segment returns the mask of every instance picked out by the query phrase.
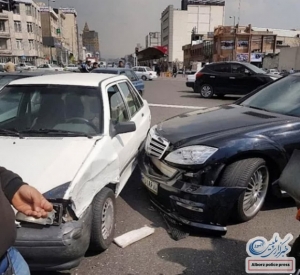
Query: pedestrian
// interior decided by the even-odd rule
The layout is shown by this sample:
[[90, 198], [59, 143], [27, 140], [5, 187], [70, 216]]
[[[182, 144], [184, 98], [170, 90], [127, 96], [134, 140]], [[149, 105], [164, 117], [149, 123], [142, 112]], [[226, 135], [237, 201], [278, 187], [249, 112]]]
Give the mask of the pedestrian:
[[18, 175], [0, 166], [0, 217], [2, 228], [1, 226], [0, 243], [0, 274], [9, 275], [30, 275], [29, 267], [19, 252], [13, 246], [16, 239], [16, 234], [15, 215], [11, 205], [18, 211], [28, 216], [31, 216], [37, 218], [45, 218], [48, 216], [47, 212], [51, 212], [53, 208], [52, 204], [46, 200], [40, 192], [34, 188], [23, 182], [22, 178]]
[[88, 60], [84, 63], [82, 63], [81, 68], [81, 72], [85, 73], [89, 73], [91, 69], [91, 62], [92, 61]]
[[96, 62], [94, 62], [92, 66], [91, 71], [98, 68], [98, 63]]
[[159, 65], [158, 64], [155, 66], [155, 70], [156, 72], [158, 77], [160, 77], [161, 73], [161, 69]]
[[290, 74], [294, 74], [294, 70], [293, 67], [290, 71]]
[[15, 72], [15, 64], [11, 62], [11, 59], [8, 59], [8, 62], [5, 64], [4, 69], [6, 72]]
[[177, 74], [177, 68], [175, 64], [173, 67], [173, 77], [176, 78]]
[[124, 68], [124, 64], [123, 61], [119, 61], [118, 67], [120, 68]]

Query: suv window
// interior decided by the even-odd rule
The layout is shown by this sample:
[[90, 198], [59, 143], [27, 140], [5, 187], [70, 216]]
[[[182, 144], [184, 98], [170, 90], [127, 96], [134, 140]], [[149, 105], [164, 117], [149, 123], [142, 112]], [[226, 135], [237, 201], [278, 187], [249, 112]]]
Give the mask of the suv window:
[[119, 83], [119, 85], [124, 96], [130, 111], [131, 116], [135, 116], [134, 115], [140, 108], [141, 107], [135, 96], [133, 95], [129, 85], [128, 86], [127, 82], [121, 82], [123, 83]]
[[129, 120], [129, 117], [127, 109], [121, 94], [120, 91], [116, 85], [112, 85], [114, 86], [109, 87], [107, 91], [108, 93], [110, 108], [111, 119], [114, 124], [117, 124], [121, 122], [125, 122]]
[[231, 73], [231, 69], [230, 64], [222, 63], [224, 64], [218, 64], [212, 65], [212, 68], [211, 69], [216, 72], [229, 73]]
[[249, 71], [246, 67], [240, 64], [231, 64], [231, 67], [232, 73], [236, 73], [245, 74], [246, 71]]

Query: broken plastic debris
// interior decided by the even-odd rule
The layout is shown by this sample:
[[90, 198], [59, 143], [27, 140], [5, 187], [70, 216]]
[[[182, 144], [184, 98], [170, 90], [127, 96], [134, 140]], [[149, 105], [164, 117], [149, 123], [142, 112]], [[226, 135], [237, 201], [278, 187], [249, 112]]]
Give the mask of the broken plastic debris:
[[114, 241], [116, 244], [122, 248], [124, 248], [138, 241], [151, 235], [155, 232], [155, 229], [147, 226], [142, 227], [142, 228], [128, 232], [120, 236], [115, 238]]
[[24, 221], [23, 222], [33, 223], [43, 225], [52, 225], [55, 218], [55, 214], [56, 212], [57, 211], [53, 210], [49, 213], [48, 212], [48, 217], [44, 218], [36, 218], [29, 216], [26, 215], [20, 212], [17, 213], [16, 217], [16, 221], [20, 222]]

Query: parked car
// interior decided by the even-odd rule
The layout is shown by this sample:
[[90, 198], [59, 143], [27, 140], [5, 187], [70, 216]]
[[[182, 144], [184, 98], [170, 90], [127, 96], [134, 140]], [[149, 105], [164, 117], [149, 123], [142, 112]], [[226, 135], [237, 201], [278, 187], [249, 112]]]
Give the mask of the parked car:
[[47, 219], [35, 219], [17, 213], [16, 218], [20, 225], [17, 230], [17, 239], [15, 244], [29, 264], [32, 270], [65, 270], [77, 266], [89, 247], [96, 251], [102, 251], [108, 248], [114, 237], [115, 215], [115, 201], [128, 180], [137, 162], [138, 153], [150, 127], [151, 116], [147, 101], [142, 99], [127, 77], [101, 74], [80, 74], [66, 73], [15, 80], [5, 87], [0, 94], [0, 146], [1, 154], [0, 165], [12, 170], [21, 175], [24, 181], [29, 183], [40, 191], [54, 206], [55, 211], [50, 214]]
[[268, 69], [267, 72], [269, 74], [278, 75], [281, 73], [277, 70], [279, 69]]
[[68, 65], [64, 67], [65, 72], [66, 71], [73, 72], [80, 72], [79, 66], [74, 64], [68, 64]]
[[36, 66], [31, 64], [32, 63], [21, 63], [17, 65], [16, 68], [17, 71], [30, 70], [36, 70], [37, 68]]
[[189, 75], [187, 75], [186, 82], [186, 86], [193, 89], [194, 92], [195, 90], [195, 85], [196, 77], [197, 73]]
[[57, 66], [59, 65], [53, 64], [43, 64], [39, 66], [38, 65], [37, 69], [40, 70], [58, 71], [64, 71], [64, 68]]
[[141, 157], [140, 166], [143, 182], [150, 191], [152, 202], [164, 212], [171, 220], [200, 229], [212, 230], [225, 235], [228, 218], [232, 215], [237, 221], [247, 221], [253, 219], [263, 206], [267, 194], [271, 189], [271, 184], [277, 180], [288, 161], [294, 149], [300, 149], [300, 74], [295, 74], [277, 80], [257, 89], [250, 94], [232, 104], [199, 110], [177, 116], [152, 127], [148, 135], [145, 145], [145, 150]]
[[145, 81], [148, 80], [158, 79], [157, 78], [157, 73], [150, 68], [149, 67], [141, 66], [137, 66], [132, 68], [132, 70], [136, 73], [138, 77]]
[[200, 72], [198, 72], [196, 76], [195, 89], [203, 98], [210, 98], [215, 95], [219, 96], [223, 96], [227, 94], [244, 95], [249, 93], [257, 88], [275, 80], [281, 77], [280, 75], [272, 75], [268, 74], [264, 71], [257, 67], [249, 63], [241, 62], [219, 62], [217, 63], [211, 63], [203, 67]]
[[15, 80], [29, 77], [40, 76], [45, 75], [62, 73], [63, 72], [45, 71], [25, 71], [27, 72], [21, 71], [15, 71], [17, 72], [5, 73], [7, 72], [3, 73], [0, 72], [0, 90], [2, 89], [12, 81]]
[[285, 70], [281, 70], [280, 75], [282, 76], [286, 76], [290, 74], [289, 71]]
[[98, 68], [100, 69], [95, 69], [90, 72], [92, 73], [111, 74], [115, 75], [116, 74], [120, 75], [124, 75], [128, 77], [135, 87], [138, 92], [139, 90], [140, 95], [143, 95], [145, 87], [144, 85], [144, 81], [139, 78], [135, 73], [133, 70], [125, 68]]

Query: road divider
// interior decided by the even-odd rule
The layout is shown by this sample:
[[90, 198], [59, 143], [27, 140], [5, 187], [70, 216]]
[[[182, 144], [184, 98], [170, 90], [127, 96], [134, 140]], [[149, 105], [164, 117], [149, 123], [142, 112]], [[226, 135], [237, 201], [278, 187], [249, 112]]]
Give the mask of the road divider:
[[173, 108], [188, 109], [197, 109], [202, 110], [207, 108], [207, 107], [191, 106], [174, 105], [156, 104], [153, 104], [149, 103], [149, 106], [152, 107], [156, 107], [169, 108]]

